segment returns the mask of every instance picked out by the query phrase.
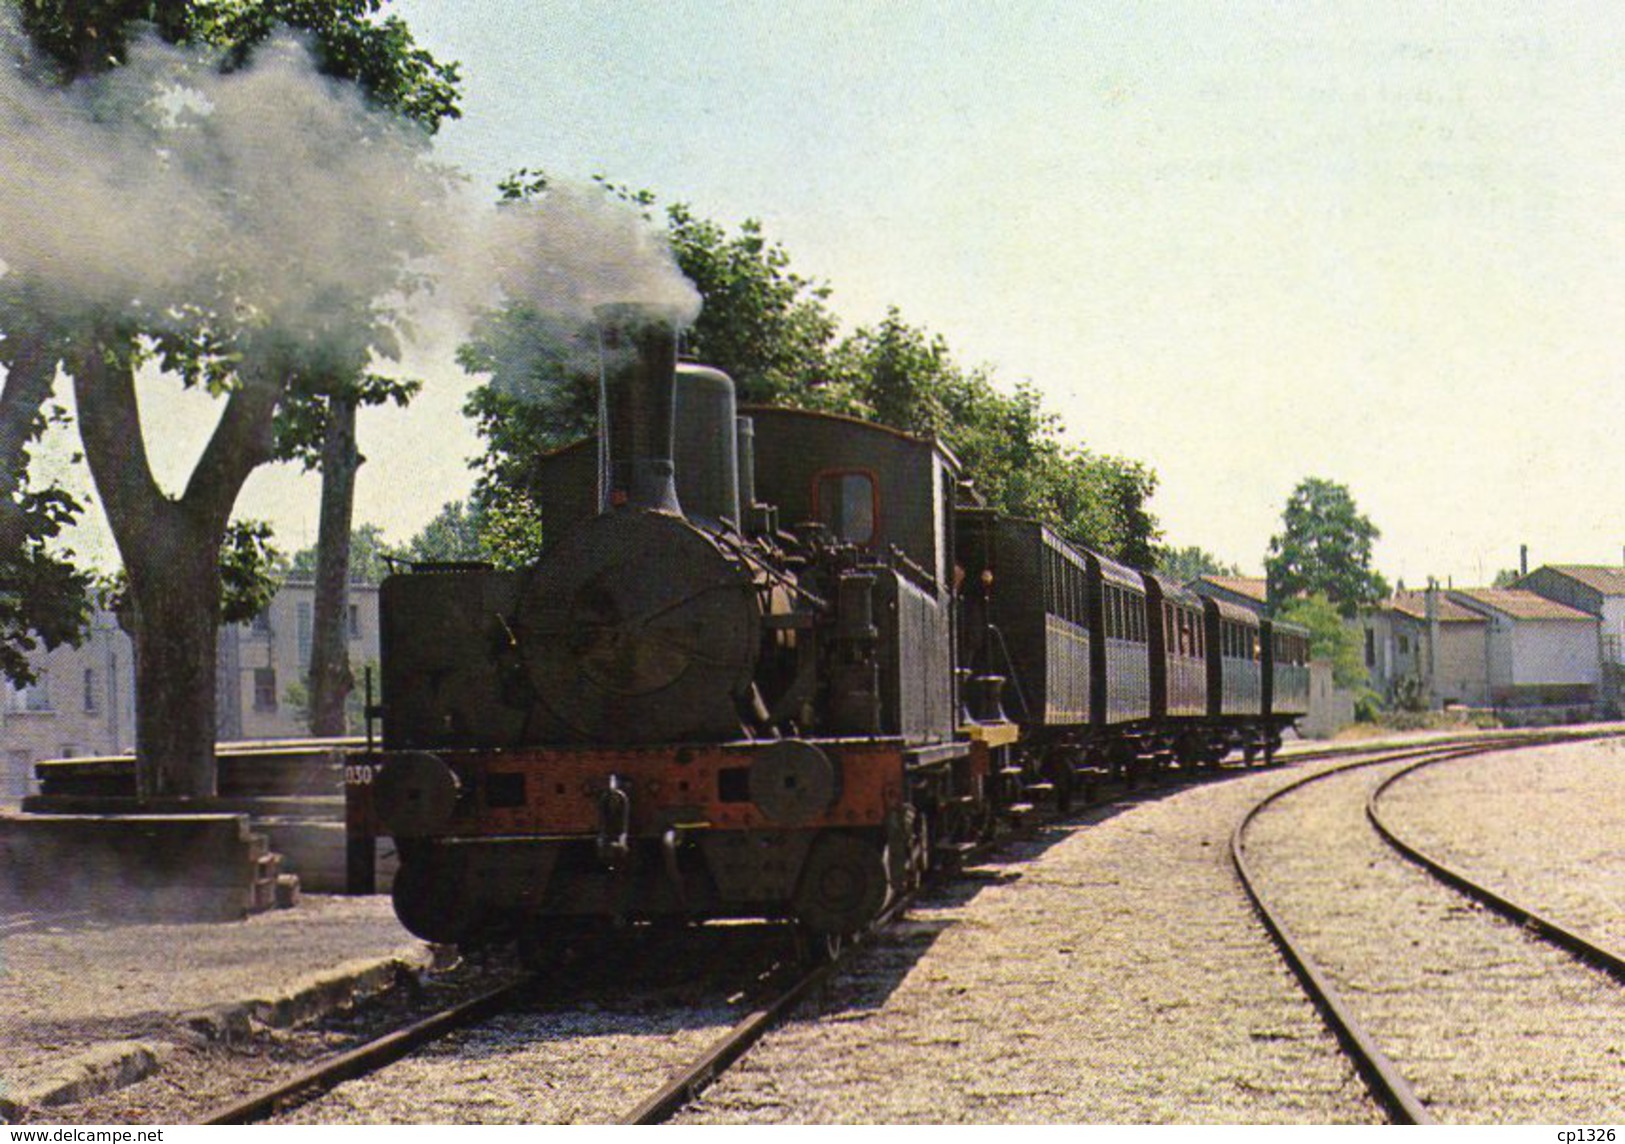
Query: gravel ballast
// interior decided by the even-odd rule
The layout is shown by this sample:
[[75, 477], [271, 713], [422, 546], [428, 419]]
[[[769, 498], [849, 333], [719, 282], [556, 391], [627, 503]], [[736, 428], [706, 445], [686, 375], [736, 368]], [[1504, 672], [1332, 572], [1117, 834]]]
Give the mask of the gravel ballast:
[[[1365, 799], [1374, 785], [1404, 764], [1392, 764], [1332, 777], [1285, 798], [1255, 823], [1248, 848], [1269, 899], [1436, 1117], [1450, 1123], [1592, 1123], [1618, 1121], [1625, 1112], [1619, 1080], [1625, 1043], [1625, 1008], [1618, 983], [1448, 889], [1388, 849], [1364, 820]], [[1428, 767], [1430, 793], [1400, 785], [1410, 804], [1408, 818], [1426, 818], [1436, 833], [1484, 840], [1541, 817], [1531, 809], [1538, 803], [1573, 824], [1575, 791], [1536, 794], [1541, 764], [1532, 752]], [[1506, 806], [1516, 799], [1524, 810], [1495, 820], [1448, 775], [1470, 773], [1509, 775]], [[1592, 883], [1597, 873], [1548, 855], [1544, 877], [1525, 881], [1530, 904], [1545, 903], [1558, 883]], [[1576, 744], [1539, 750], [1546, 759], [1612, 751], [1612, 747]]]
[[1383, 1118], [1254, 918], [1229, 865], [1229, 832], [1250, 802], [1298, 772], [1278, 769], [1231, 777], [1106, 808], [1007, 849], [1001, 862], [937, 891], [857, 957], [818, 1008], [771, 1035], [678, 1118], [683, 1123], [762, 1122], [1377, 1122]]

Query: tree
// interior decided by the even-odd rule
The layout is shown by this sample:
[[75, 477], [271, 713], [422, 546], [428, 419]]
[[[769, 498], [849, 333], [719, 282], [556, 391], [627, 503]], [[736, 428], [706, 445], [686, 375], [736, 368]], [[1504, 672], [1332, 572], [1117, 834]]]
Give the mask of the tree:
[[1192, 545], [1179, 548], [1166, 547], [1159, 550], [1156, 563], [1156, 571], [1183, 584], [1205, 576], [1239, 577], [1243, 574], [1239, 566], [1226, 563], [1200, 547]]
[[[349, 583], [377, 585], [390, 572], [391, 562], [408, 558], [406, 554], [386, 541], [381, 527], [371, 523], [363, 523], [352, 530], [346, 547], [348, 554], [347, 579]], [[307, 582], [315, 581], [320, 560], [320, 544], [297, 550], [280, 570], [283, 578]]]
[[1339, 687], [1352, 689], [1363, 685], [1368, 677], [1363, 658], [1363, 642], [1359, 630], [1347, 622], [1337, 606], [1322, 593], [1289, 599], [1277, 613], [1279, 619], [1305, 627], [1310, 631], [1311, 657], [1318, 660], [1328, 660], [1332, 663], [1334, 683]]
[[1346, 617], [1353, 617], [1361, 606], [1375, 603], [1389, 595], [1386, 581], [1372, 569], [1372, 545], [1381, 532], [1359, 511], [1347, 487], [1320, 478], [1306, 478], [1296, 487], [1283, 513], [1283, 531], [1270, 539], [1266, 565], [1269, 599], [1273, 608], [1299, 594], [1323, 594]]
[[[133, 235], [108, 229], [102, 278], [86, 283], [84, 268], [58, 254], [31, 260], [29, 247], [0, 249], [10, 270], [8, 295], [35, 303], [1, 318], [20, 349], [8, 359], [60, 361], [72, 379], [87, 463], [126, 569], [136, 662], [138, 791], [143, 797], [209, 795], [214, 789], [214, 639], [220, 616], [220, 556], [237, 494], [253, 469], [280, 456], [277, 429], [302, 406], [343, 395], [371, 357], [394, 353], [392, 299], [412, 290], [409, 261], [422, 253], [423, 213], [444, 176], [413, 167], [415, 146], [382, 115], [363, 114], [337, 86], [304, 81], [272, 30], [279, 21], [311, 32], [321, 73], [361, 81], [377, 102], [425, 110], [450, 106], [456, 77], [415, 48], [400, 21], [371, 22], [380, 0], [235, 0], [181, 5], [31, 1], [22, 8], [26, 28], [59, 69], [49, 82], [89, 94], [53, 100], [36, 67], [28, 72], [42, 93], [26, 102], [83, 133], [58, 174], [64, 190], [81, 194], [69, 158], [94, 177], [115, 169], [128, 187], [192, 192], [171, 203], [160, 193], [120, 203]], [[147, 360], [222, 399], [221, 419], [179, 496], [167, 494], [153, 477], [138, 427], [134, 373]], [[214, 59], [153, 55], [170, 73], [117, 67], [133, 46], [132, 22], [147, 15], [170, 42], [218, 48]], [[207, 111], [166, 112], [158, 96], [178, 77], [206, 91]], [[355, 164], [393, 170], [385, 199], [362, 205]], [[117, 243], [182, 224], [202, 230], [144, 243], [144, 258], [118, 258]], [[307, 129], [258, 138], [244, 132], [272, 116]], [[292, 182], [307, 177], [323, 190], [320, 218]], [[244, 68], [263, 46], [277, 58], [270, 69]], [[60, 267], [81, 277], [59, 282]]]
[[491, 558], [484, 536], [484, 513], [475, 505], [465, 506], [462, 501], [452, 501], [444, 505], [441, 510], [405, 547], [403, 554], [409, 560], [420, 562], [462, 562], [487, 560]]

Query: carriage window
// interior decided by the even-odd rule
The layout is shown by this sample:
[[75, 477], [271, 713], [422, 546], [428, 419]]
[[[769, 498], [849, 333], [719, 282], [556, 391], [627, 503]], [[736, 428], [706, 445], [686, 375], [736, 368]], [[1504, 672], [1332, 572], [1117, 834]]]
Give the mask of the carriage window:
[[822, 473], [817, 479], [816, 498], [818, 519], [841, 539], [854, 544], [868, 544], [874, 540], [877, 500], [874, 481], [870, 474], [859, 472]]

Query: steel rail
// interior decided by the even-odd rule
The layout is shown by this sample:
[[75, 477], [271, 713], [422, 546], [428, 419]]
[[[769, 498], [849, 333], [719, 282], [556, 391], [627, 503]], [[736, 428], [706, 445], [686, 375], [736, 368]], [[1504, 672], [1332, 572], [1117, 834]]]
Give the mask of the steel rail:
[[1439, 762], [1507, 750], [1518, 750], [1564, 742], [1588, 741], [1618, 735], [1617, 731], [1574, 734], [1521, 734], [1489, 737], [1468, 745], [1432, 744], [1414, 749], [1377, 751], [1376, 757], [1344, 763], [1287, 784], [1258, 801], [1238, 823], [1231, 835], [1231, 859], [1253, 908], [1282, 955], [1360, 1073], [1374, 1097], [1397, 1123], [1424, 1125], [1437, 1123], [1393, 1061], [1387, 1056], [1274, 912], [1257, 886], [1256, 874], [1246, 859], [1246, 830], [1264, 811], [1279, 800], [1322, 779], [1368, 767], [1418, 759], [1411, 769]]
[[488, 991], [421, 1020], [322, 1061], [292, 1077], [235, 1103], [216, 1109], [200, 1123], [211, 1125], [249, 1124], [265, 1120], [288, 1107], [305, 1101], [294, 1099], [306, 1093], [312, 1096], [337, 1084], [379, 1070], [424, 1045], [490, 1017], [506, 1008], [532, 980], [527, 977]]
[[1268, 903], [1258, 885], [1256, 874], [1246, 857], [1246, 833], [1253, 822], [1278, 801], [1327, 777], [1434, 753], [1440, 749], [1432, 747], [1408, 751], [1379, 752], [1372, 758], [1350, 762], [1306, 776], [1279, 788], [1255, 803], [1235, 826], [1230, 839], [1231, 860], [1253, 909], [1281, 954], [1359, 1072], [1373, 1096], [1392, 1119], [1402, 1124], [1437, 1124], [1398, 1069], [1354, 1015], [1323, 972], [1313, 962]]
[[1476, 881], [1470, 876], [1401, 836], [1381, 815], [1379, 805], [1383, 795], [1398, 782], [1422, 769], [1448, 760], [1442, 758], [1423, 760], [1397, 772], [1375, 787], [1368, 797], [1365, 810], [1367, 819], [1378, 834], [1397, 852], [1452, 888], [1483, 904], [1513, 923], [1537, 933], [1546, 940], [1625, 983], [1625, 955]]

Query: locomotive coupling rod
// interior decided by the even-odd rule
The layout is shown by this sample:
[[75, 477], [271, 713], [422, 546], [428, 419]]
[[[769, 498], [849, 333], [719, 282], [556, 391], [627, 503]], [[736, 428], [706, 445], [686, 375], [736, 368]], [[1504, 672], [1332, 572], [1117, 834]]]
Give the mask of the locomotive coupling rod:
[[630, 804], [629, 786], [621, 776], [612, 773], [605, 790], [599, 798], [599, 828], [597, 842], [598, 858], [610, 869], [620, 868], [629, 856]]

